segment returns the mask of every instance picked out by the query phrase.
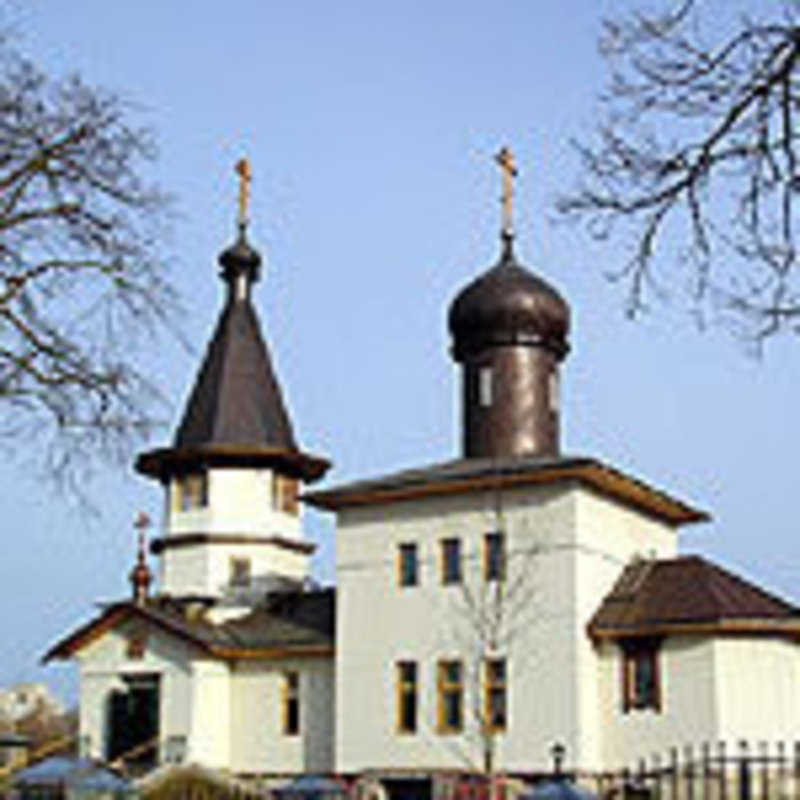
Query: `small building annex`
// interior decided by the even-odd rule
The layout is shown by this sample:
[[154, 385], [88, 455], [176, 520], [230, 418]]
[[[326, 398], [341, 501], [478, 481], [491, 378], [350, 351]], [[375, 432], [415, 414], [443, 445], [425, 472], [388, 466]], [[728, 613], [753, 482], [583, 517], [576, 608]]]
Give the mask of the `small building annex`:
[[[113, 604], [52, 647], [46, 658], [74, 658], [80, 669], [80, 728], [85, 754], [112, 759], [132, 752], [155, 761], [185, 760], [241, 774], [345, 773], [491, 769], [525, 774], [547, 768], [551, 743], [563, 742], [570, 762], [585, 770], [614, 770], [680, 743], [792, 737], [800, 730], [800, 609], [700, 556], [679, 554], [679, 529], [708, 519], [707, 513], [596, 458], [560, 452], [560, 366], [569, 351], [569, 306], [554, 288], [521, 265], [515, 253], [508, 181], [499, 261], [458, 293], [448, 312], [453, 356], [461, 371], [463, 412], [461, 454], [453, 460], [344, 485], [301, 491], [324, 476], [329, 462], [299, 449], [252, 301], [252, 286], [259, 276], [260, 257], [248, 242], [242, 217], [237, 242], [220, 256], [226, 300], [172, 446], [141, 454], [136, 469], [159, 482], [167, 496], [163, 534], [149, 545], [159, 560], [158, 583], [153, 590], [143, 543], [131, 578], [134, 596]], [[300, 503], [337, 514], [337, 586], [320, 589], [309, 577], [310, 544], [303, 536]], [[508, 152], [500, 160], [510, 175]]]

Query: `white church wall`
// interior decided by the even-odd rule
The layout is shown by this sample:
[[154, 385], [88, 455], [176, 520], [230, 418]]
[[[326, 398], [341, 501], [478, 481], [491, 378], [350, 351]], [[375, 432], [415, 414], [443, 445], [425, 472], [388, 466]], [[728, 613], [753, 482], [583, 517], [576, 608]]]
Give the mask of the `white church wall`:
[[[287, 513], [273, 508], [273, 471], [268, 469], [225, 468], [208, 469], [208, 503], [206, 507], [183, 511], [176, 509], [174, 502], [170, 502], [168, 532], [174, 534], [208, 533], [213, 534], [247, 534], [265, 536], [278, 534], [303, 541], [301, 516]], [[169, 492], [174, 493], [175, 487], [174, 483]]]
[[600, 708], [597, 653], [586, 633], [587, 626], [603, 598], [610, 591], [623, 569], [634, 557], [649, 558], [671, 558], [677, 554], [677, 532], [671, 526], [582, 486], [576, 491], [576, 524], [574, 531], [576, 606], [572, 621], [576, 643], [577, 697], [580, 733], [571, 756], [586, 769], [600, 768], [603, 764], [602, 747], [604, 731]]
[[654, 753], [664, 757], [670, 748], [716, 740], [719, 732], [719, 710], [715, 682], [715, 642], [707, 637], [676, 636], [665, 639], [658, 653], [661, 684], [661, 710], [639, 709], [623, 712], [621, 648], [614, 643], [603, 643], [598, 649], [599, 696], [602, 737], [602, 766], [608, 769], [619, 769], [625, 766], [636, 767], [639, 758], [650, 759]]
[[172, 596], [198, 596], [206, 594], [210, 584], [208, 547], [194, 546], [169, 549], [162, 554], [160, 561], [159, 589], [162, 593]]
[[[439, 659], [456, 658], [473, 661], [462, 587], [440, 585], [440, 539], [461, 538], [465, 572], [474, 580], [481, 570], [483, 535], [498, 528], [496, 492], [489, 492], [349, 510], [340, 513], [337, 542], [338, 607], [337, 666], [337, 769], [347, 771], [374, 767], [421, 768], [480, 766], [482, 748], [476, 720], [467, 713], [463, 735], [444, 735], [437, 732], [436, 666]], [[577, 734], [574, 699], [575, 635], [569, 623], [576, 602], [568, 532], [575, 524], [575, 497], [572, 488], [536, 487], [504, 491], [500, 500], [510, 559], [532, 573], [524, 585], [530, 599], [519, 612], [518, 630], [508, 655], [510, 678], [508, 688], [510, 706], [508, 731], [497, 737], [497, 764], [513, 770], [549, 764], [549, 747], [556, 735], [574, 740]], [[396, 731], [396, 662], [409, 659], [418, 662], [418, 731], [413, 735]], [[420, 562], [420, 586], [403, 588], [397, 585], [397, 548], [403, 542], [417, 542]], [[465, 680], [467, 695], [476, 687]], [[463, 706], [472, 707], [468, 695]]]
[[231, 762], [231, 683], [230, 668], [226, 662], [211, 660], [194, 660], [191, 664], [191, 727], [187, 745], [187, 761], [215, 768], [229, 769]]
[[[175, 502], [168, 503], [167, 537], [174, 535], [207, 534], [217, 536], [279, 537], [305, 544], [300, 516], [273, 509], [273, 472], [268, 469], [226, 469], [208, 470], [208, 503], [206, 507], [184, 511], [175, 509]], [[232, 558], [249, 559], [254, 583], [276, 574], [301, 580], [309, 573], [309, 554], [270, 543], [227, 543], [213, 542], [165, 549], [161, 562], [161, 590], [174, 596], [189, 595], [220, 596], [230, 584]], [[175, 492], [174, 484], [169, 491]]]
[[[232, 675], [231, 714], [231, 766], [234, 771], [249, 773], [301, 773], [306, 772], [327, 773], [333, 771], [334, 712], [334, 667], [332, 658], [284, 659], [278, 661], [242, 661], [236, 667]], [[284, 732], [284, 677], [287, 671], [297, 671], [300, 682], [300, 725], [297, 735]]]
[[793, 741], [797, 739], [800, 723], [800, 644], [785, 639], [749, 636], [721, 637], [714, 640], [715, 672], [715, 683], [719, 717], [718, 739], [729, 742], [731, 746], [744, 739], [753, 745], [757, 742]]
[[171, 737], [188, 737], [190, 733], [190, 711], [191, 677], [188, 667], [193, 650], [171, 637], [167, 637], [151, 627], [147, 628], [146, 645], [143, 657], [133, 659], [128, 656], [128, 643], [130, 636], [143, 630], [142, 623], [137, 620], [130, 620], [85, 646], [78, 655], [80, 682], [79, 733], [84, 748], [94, 757], [105, 758], [108, 739], [108, 704], [111, 693], [125, 688], [124, 675], [158, 674], [160, 683], [159, 738], [162, 749]]

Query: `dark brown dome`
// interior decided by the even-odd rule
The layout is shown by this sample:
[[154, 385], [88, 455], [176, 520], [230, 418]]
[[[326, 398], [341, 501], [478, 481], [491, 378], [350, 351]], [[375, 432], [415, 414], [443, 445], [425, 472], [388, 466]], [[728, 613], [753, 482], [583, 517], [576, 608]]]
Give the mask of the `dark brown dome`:
[[449, 330], [453, 338], [453, 356], [458, 362], [468, 355], [492, 346], [524, 344], [543, 347], [562, 359], [570, 349], [567, 340], [570, 312], [567, 303], [552, 286], [520, 265], [514, 256], [511, 237], [506, 235], [503, 240], [503, 252], [498, 263], [463, 289], [451, 304], [448, 317]]

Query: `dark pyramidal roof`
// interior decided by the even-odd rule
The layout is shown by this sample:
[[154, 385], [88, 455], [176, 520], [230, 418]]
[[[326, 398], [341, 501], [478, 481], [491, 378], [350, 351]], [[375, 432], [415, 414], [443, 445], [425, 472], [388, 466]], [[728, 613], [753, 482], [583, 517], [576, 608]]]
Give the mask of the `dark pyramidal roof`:
[[175, 448], [215, 445], [257, 445], [286, 450], [297, 450], [291, 424], [273, 368], [267, 346], [262, 336], [253, 306], [250, 302], [228, 302], [223, 310], [208, 348], [174, 441]]
[[589, 624], [590, 635], [600, 638], [623, 638], [627, 636], [656, 635], [695, 630], [787, 633], [800, 631], [800, 609], [739, 576], [698, 556], [684, 556], [666, 560], [639, 560], [627, 566]]
[[239, 235], [235, 243], [220, 255], [221, 277], [227, 285], [227, 298], [200, 369], [172, 447], [153, 450], [139, 456], [135, 467], [142, 473], [165, 480], [174, 473], [205, 466], [268, 466], [308, 482], [318, 479], [328, 470], [329, 462], [300, 451], [296, 443], [291, 423], [250, 296], [252, 283], [259, 278], [261, 257], [246, 239], [244, 223], [240, 223]]

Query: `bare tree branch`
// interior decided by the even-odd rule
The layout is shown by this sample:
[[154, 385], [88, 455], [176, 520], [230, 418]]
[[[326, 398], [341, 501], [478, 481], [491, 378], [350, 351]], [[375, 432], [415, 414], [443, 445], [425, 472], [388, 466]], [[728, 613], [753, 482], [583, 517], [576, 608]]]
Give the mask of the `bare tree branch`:
[[628, 256], [611, 274], [628, 285], [628, 312], [635, 316], [648, 306], [649, 300], [687, 292], [696, 312], [704, 317], [710, 312], [732, 323], [757, 341], [778, 332], [798, 332], [797, 311], [800, 307], [794, 198], [800, 187], [797, 159], [798, 133], [794, 128], [800, 96], [800, 7], [790, 0], [776, 7], [770, 18], [732, 18], [729, 25], [703, 17], [708, 7], [692, 0], [663, 0], [662, 13], [637, 12], [605, 22], [599, 49], [609, 64], [611, 80], [601, 102], [604, 112], [595, 143], [575, 143], [582, 165], [581, 182], [573, 192], [558, 199], [558, 209], [569, 219], [584, 220], [591, 235], [600, 240], [618, 236], [628, 249]]
[[128, 124], [132, 109], [115, 94], [87, 85], [77, 75], [54, 80], [17, 53], [7, 35], [0, 37], [0, 437], [25, 437], [26, 450], [42, 454], [48, 474], [63, 485], [78, 486], [97, 460], [127, 456], [132, 445], [153, 428], [159, 393], [135, 362], [135, 346], [142, 333], [150, 336], [173, 327], [178, 298], [168, 276], [164, 244], [170, 217], [170, 199], [143, 178], [157, 153], [151, 132]]

